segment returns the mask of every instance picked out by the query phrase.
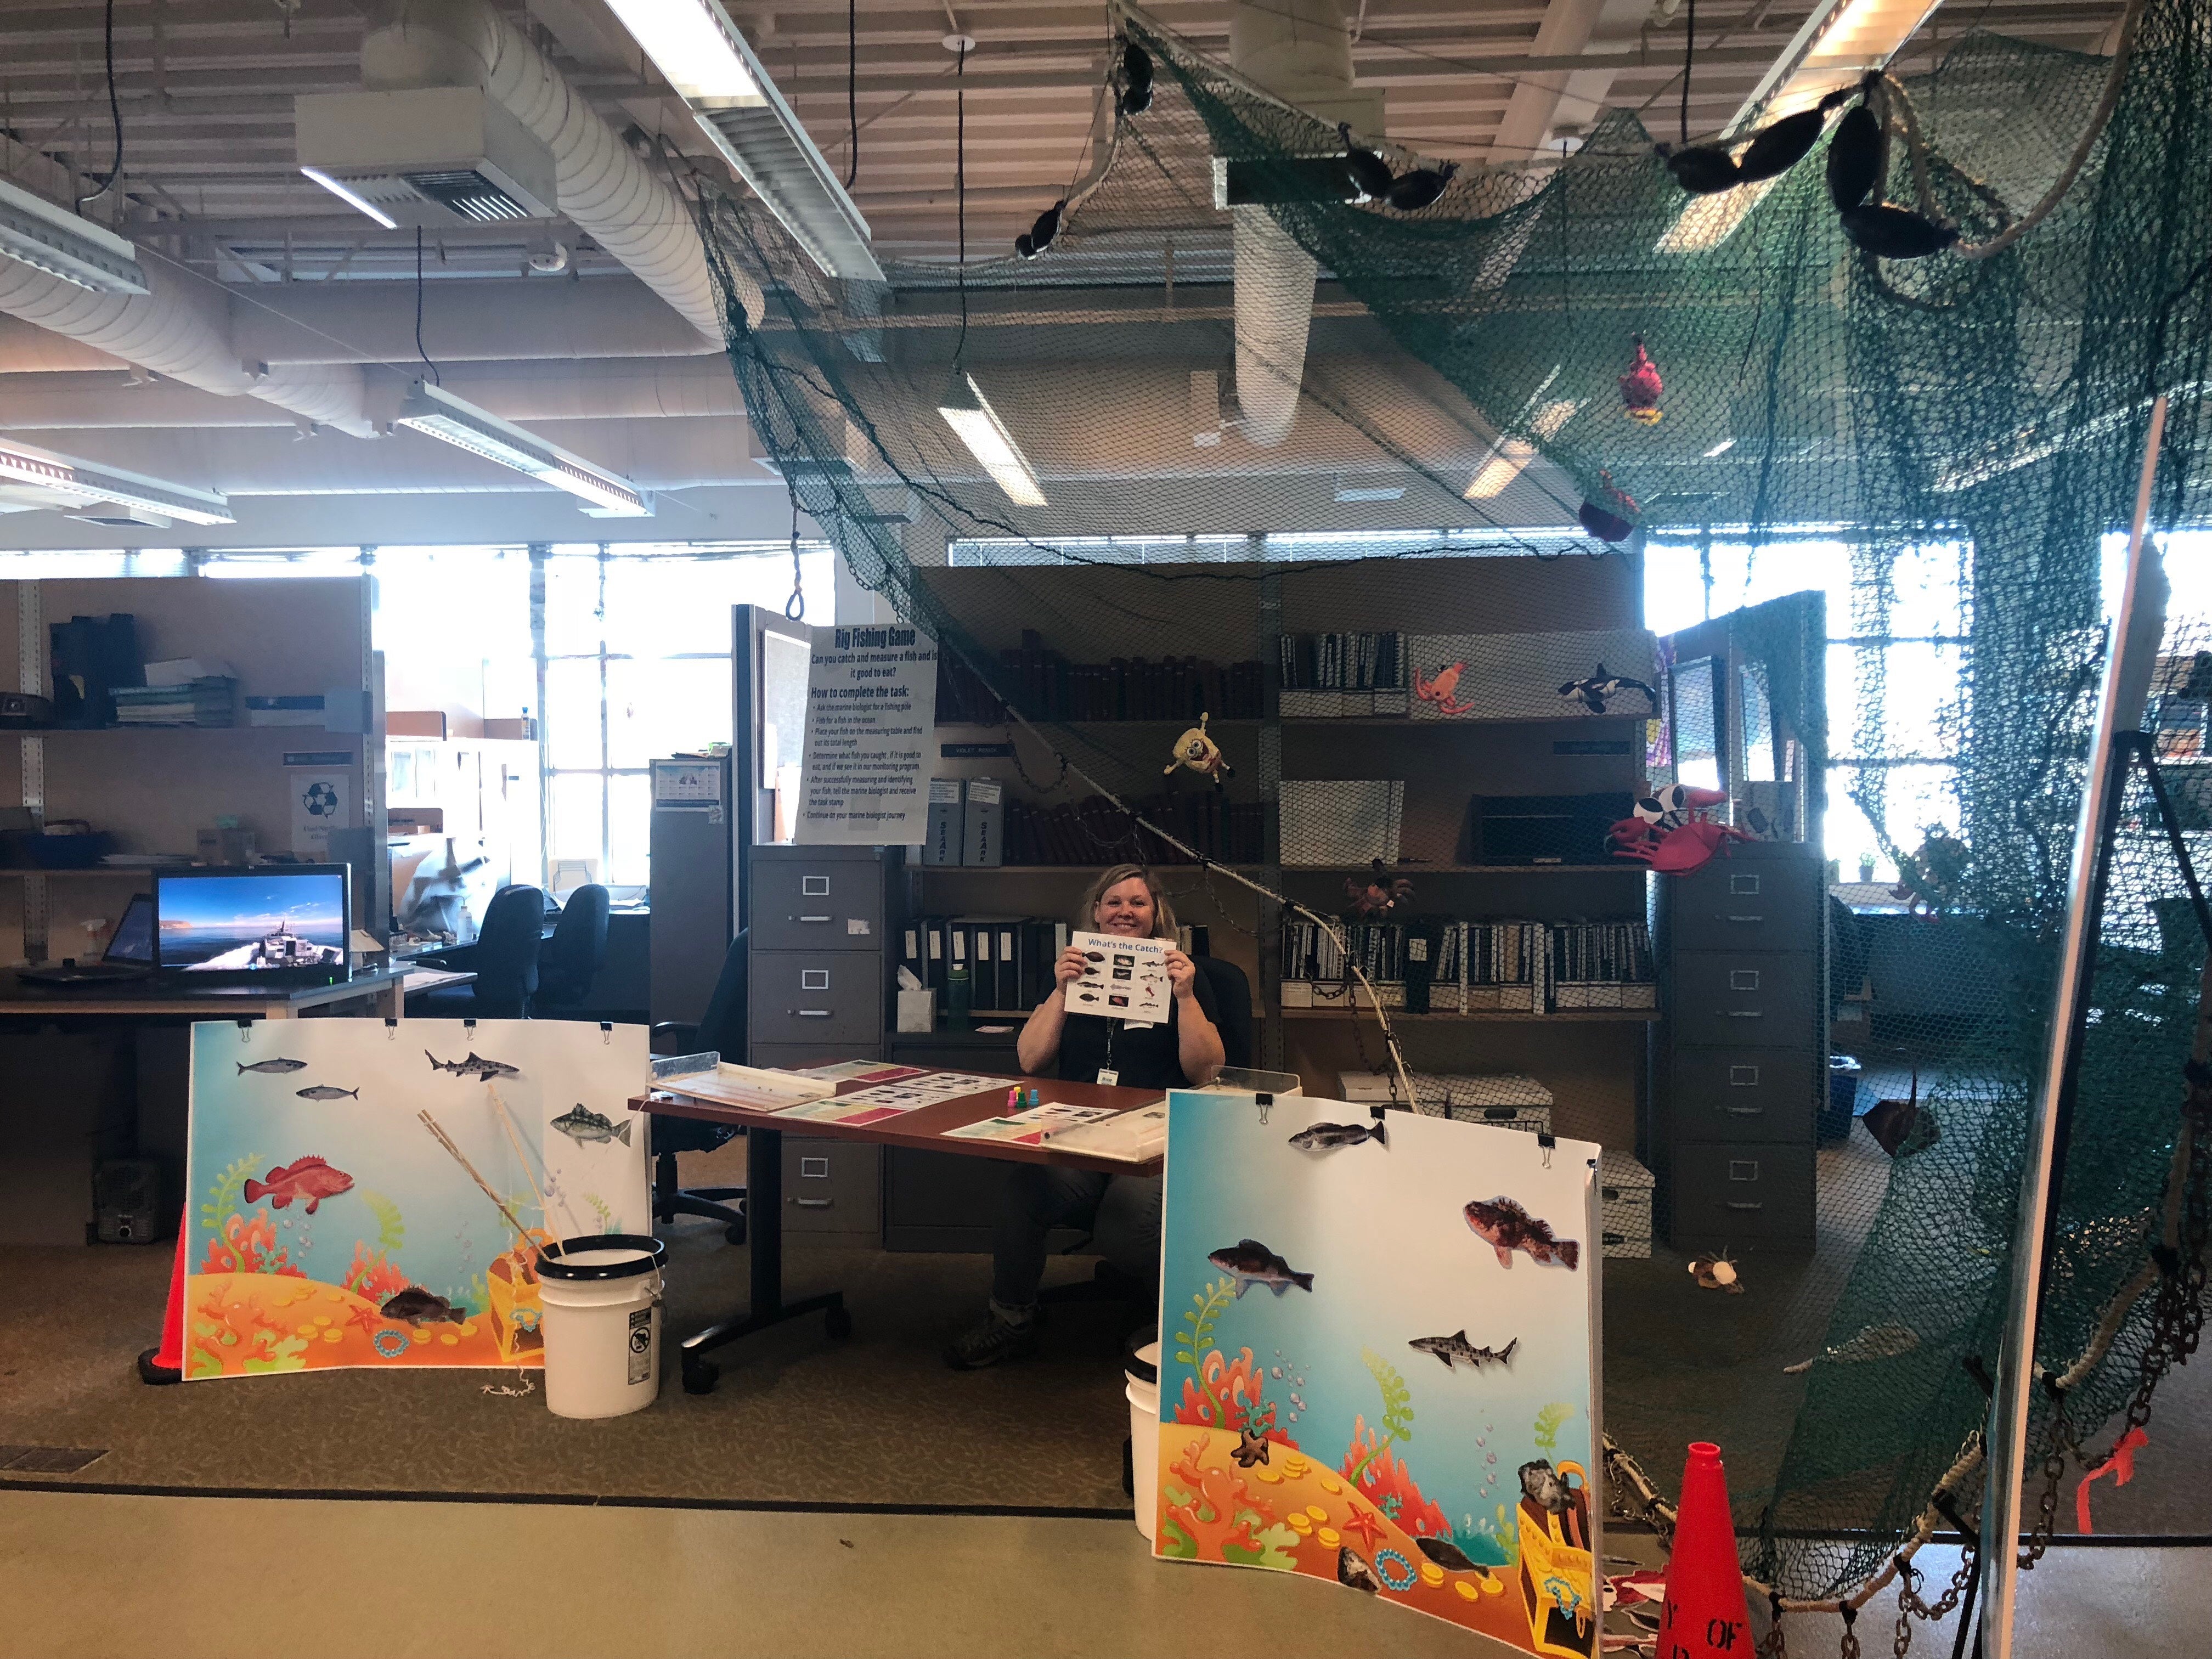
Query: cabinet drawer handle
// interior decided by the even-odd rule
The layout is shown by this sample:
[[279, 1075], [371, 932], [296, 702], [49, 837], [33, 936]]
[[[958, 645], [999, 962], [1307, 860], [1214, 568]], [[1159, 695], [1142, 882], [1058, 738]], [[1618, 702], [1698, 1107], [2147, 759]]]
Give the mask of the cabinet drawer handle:
[[1729, 1018], [1757, 1019], [1764, 1017], [1764, 1011], [1755, 1010], [1730, 1010], [1724, 1011]]
[[832, 917], [827, 915], [802, 915], [795, 919], [799, 922], [805, 924], [827, 924], [832, 921]]
[[1725, 1106], [1721, 1109], [1726, 1115], [1742, 1116], [1763, 1115], [1765, 1108], [1761, 1106], [1736, 1105], [1738, 1106]]
[[1756, 1212], [1763, 1210], [1763, 1203], [1757, 1201], [1725, 1201], [1723, 1206], [1732, 1211], [1745, 1212]]
[[832, 1011], [826, 1009], [802, 1009], [793, 1011], [799, 1018], [831, 1018]]
[[1731, 923], [1755, 924], [1763, 922], [1763, 915], [1738, 915], [1731, 914], [1726, 915], [1725, 920]]
[[823, 1208], [831, 1207], [836, 1200], [829, 1199], [793, 1198], [788, 1201], [799, 1207], [811, 1208]]

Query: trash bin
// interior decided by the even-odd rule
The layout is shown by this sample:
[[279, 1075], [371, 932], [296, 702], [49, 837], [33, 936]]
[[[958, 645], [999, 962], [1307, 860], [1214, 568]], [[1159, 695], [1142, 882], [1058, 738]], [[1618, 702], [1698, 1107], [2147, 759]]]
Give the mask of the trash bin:
[[1826, 1105], [1818, 1116], [1817, 1140], [1826, 1145], [1848, 1139], [1855, 1113], [1858, 1082], [1863, 1068], [1856, 1058], [1838, 1053], [1829, 1057], [1828, 1091]]
[[651, 1237], [609, 1234], [567, 1239], [541, 1248], [537, 1263], [542, 1298], [545, 1403], [554, 1414], [581, 1419], [609, 1418], [641, 1409], [657, 1399], [665, 1244]]
[[1159, 1419], [1158, 1359], [1162, 1345], [1157, 1340], [1129, 1351], [1125, 1358], [1125, 1391], [1129, 1405], [1132, 1484], [1135, 1524], [1146, 1541], [1154, 1540], [1156, 1530]]

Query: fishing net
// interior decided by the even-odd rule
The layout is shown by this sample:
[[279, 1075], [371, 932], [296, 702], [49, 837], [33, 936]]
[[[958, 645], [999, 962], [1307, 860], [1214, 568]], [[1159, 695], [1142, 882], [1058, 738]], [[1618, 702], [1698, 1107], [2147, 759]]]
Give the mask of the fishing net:
[[[1325, 846], [1353, 872], [1393, 845], [1389, 794], [1330, 797], [1301, 824], [1274, 719], [1304, 687], [1284, 637], [1443, 626], [1499, 560], [1536, 596], [1470, 633], [1589, 627], [1547, 608], [1608, 604], [1632, 623], [1642, 559], [1726, 543], [1779, 592], [1812, 541], [1844, 548], [1847, 617], [1786, 603], [1746, 618], [1745, 645], [1838, 811], [1856, 811], [1917, 915], [1838, 919], [1827, 944], [1834, 1004], [1869, 982], [1860, 1101], [1898, 1099], [1893, 1148], [1860, 1127], [1820, 1154], [1820, 1243], [1809, 1265], [1746, 1265], [1753, 1296], [1688, 1305], [1693, 1335], [1608, 1334], [1614, 1432], [1663, 1476], [1680, 1451], [1673, 1422], [1770, 1424], [1770, 1447], [1729, 1458], [1747, 1568], [1801, 1599], [1863, 1585], [1931, 1513], [1971, 1522], [1981, 1500], [1970, 1457], [1996, 1364], [2027, 1122], [2045, 1037], [2104, 641], [2100, 562], [2130, 518], [2152, 394], [2171, 397], [2151, 515], [2156, 535], [2203, 519], [2212, 254], [2212, 11], [2200, 0], [2144, 0], [2130, 12], [2125, 64], [1972, 33], [1934, 70], [1881, 93], [1893, 134], [1875, 194], [1958, 229], [1959, 246], [1919, 260], [1877, 259], [1846, 236], [1822, 173], [1831, 139], [1778, 179], [1689, 207], [1638, 112], [1609, 112], [1571, 155], [1454, 176], [1431, 205], [1404, 213], [1326, 184], [1344, 141], [1131, 11], [1117, 25], [1158, 67], [1149, 108], [1103, 107], [1099, 142], [1043, 256], [891, 268], [884, 284], [834, 283], [757, 207], [699, 190], [702, 228], [729, 292], [757, 282], [768, 305], [756, 325], [732, 310], [729, 348], [763, 453], [866, 587], [945, 647], [940, 714], [1017, 731], [1024, 864], [1220, 860], [1283, 878], [1285, 842], [1359, 822]], [[2151, 704], [2172, 810], [2134, 764], [2099, 906], [2102, 924], [2051, 1244], [2038, 1356], [2065, 1389], [2037, 1396], [2029, 1516], [2050, 1524], [2046, 1458], [2101, 1454], [2162, 1364], [2193, 1343], [2205, 1213], [2202, 1139], [2176, 1164], [2206, 939], [2183, 863], [2212, 830], [2212, 798], [2196, 782], [2205, 692], [2181, 641]], [[1295, 304], [1313, 295], [1303, 360], [1238, 337], [1231, 295], [1243, 239]], [[1167, 738], [1203, 710], [1243, 726], [1228, 791], [1162, 778]], [[1293, 921], [1202, 864], [1176, 890], [1251, 936], [1255, 961], [1279, 961]], [[1357, 642], [1350, 690], [1378, 721], [1404, 708], [1405, 678]], [[1017, 453], [990, 471], [940, 411], [981, 404]], [[1620, 383], [1640, 341], [1663, 380], [1654, 420], [1631, 418]], [[1903, 646], [1949, 681], [1890, 683]], [[1926, 615], [1929, 559], [1954, 573], [1939, 621]], [[1821, 664], [1822, 639], [1863, 645], [1839, 680]], [[1282, 386], [1298, 392], [1289, 431], [1266, 442]], [[1909, 989], [1865, 967], [1882, 954], [1912, 963]], [[1407, 823], [1404, 836], [1449, 860], [1438, 826]], [[1234, 645], [1164, 651], [1175, 630]], [[1453, 1067], [1416, 1060], [1443, 1098]], [[1258, 206], [1217, 207], [1217, 181]], [[1054, 586], [1071, 569], [1121, 583]], [[1671, 1390], [1676, 1417], [1638, 1409]]]

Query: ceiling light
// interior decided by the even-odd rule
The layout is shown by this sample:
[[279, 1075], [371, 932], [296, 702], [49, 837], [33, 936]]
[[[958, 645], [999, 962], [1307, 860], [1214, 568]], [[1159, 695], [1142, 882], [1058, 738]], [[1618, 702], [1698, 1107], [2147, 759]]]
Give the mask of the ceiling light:
[[0, 253], [94, 292], [145, 295], [150, 290], [132, 243], [30, 192], [0, 179]]
[[303, 175], [387, 229], [398, 229], [397, 221], [342, 182], [315, 167], [303, 166], [299, 169]]
[[125, 471], [73, 459], [52, 453], [10, 444], [0, 447], [0, 487], [24, 486], [62, 498], [67, 503], [108, 501], [143, 508], [163, 517], [204, 526], [228, 525], [235, 522], [224, 496]]
[[1334, 493], [1334, 501], [1340, 503], [1395, 501], [1401, 498], [1405, 492], [1404, 486], [1339, 487]]
[[609, 8], [675, 90], [687, 100], [761, 100], [761, 88], [735, 41], [737, 33], [720, 7], [708, 0], [608, 0]]
[[1537, 409], [1528, 422], [1529, 427], [1538, 438], [1546, 441], [1553, 441], [1578, 411], [1582, 404], [1583, 399], [1559, 399], [1546, 403]]
[[1732, 435], [1722, 439], [1702, 453], [1701, 459], [1717, 459], [1732, 448], [1736, 441]]
[[1537, 453], [1533, 447], [1519, 441], [1508, 439], [1497, 447], [1476, 474], [1463, 494], [1465, 500], [1491, 500], [1503, 494]]
[[1035, 472], [971, 374], [956, 369], [938, 410], [1008, 498], [1019, 506], [1041, 507], [1048, 503]]
[[622, 477], [595, 465], [426, 381], [416, 381], [410, 390], [395, 423], [437, 438], [594, 503], [603, 516], [651, 516], [652, 498]]

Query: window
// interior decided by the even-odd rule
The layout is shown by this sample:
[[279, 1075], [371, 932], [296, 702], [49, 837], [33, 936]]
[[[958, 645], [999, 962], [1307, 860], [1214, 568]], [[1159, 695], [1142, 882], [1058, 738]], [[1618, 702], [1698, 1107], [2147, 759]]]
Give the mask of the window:
[[[1738, 609], [1810, 588], [1825, 593], [1828, 630], [1826, 683], [1830, 775], [1826, 823], [1826, 851], [1847, 881], [1870, 861], [1876, 880], [1895, 880], [1894, 852], [1911, 852], [1929, 825], [1960, 830], [1957, 760], [1965, 718], [1964, 669], [1971, 595], [1971, 550], [1965, 539], [1931, 542], [1907, 550], [1883, 568], [1842, 539], [1809, 536], [1753, 544], [1654, 538], [1647, 544], [1644, 590], [1647, 625], [1665, 635]], [[1869, 819], [1869, 809], [1891, 837], [1886, 848]]]
[[[554, 548], [545, 558], [543, 642], [549, 863], [588, 860], [610, 887], [641, 887], [648, 881], [651, 760], [732, 740], [731, 606], [748, 603], [781, 612], [792, 590], [793, 572], [787, 544], [754, 545], [707, 552], [686, 547]], [[824, 544], [801, 544], [800, 574], [811, 617], [826, 623], [833, 611], [834, 554]]]

